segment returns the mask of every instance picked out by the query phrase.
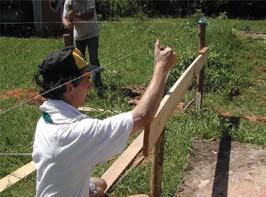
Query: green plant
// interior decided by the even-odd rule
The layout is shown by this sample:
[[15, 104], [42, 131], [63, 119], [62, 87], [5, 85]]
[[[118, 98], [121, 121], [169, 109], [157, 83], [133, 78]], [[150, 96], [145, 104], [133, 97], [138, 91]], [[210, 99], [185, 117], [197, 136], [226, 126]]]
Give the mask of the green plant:
[[242, 25], [244, 26], [240, 26], [239, 29], [240, 31], [244, 31], [247, 32], [251, 31], [251, 26], [249, 25]]
[[116, 18], [124, 16], [129, 16], [135, 14], [137, 11], [137, 6], [136, 2], [128, 0], [100, 0], [102, 1], [97, 1], [97, 13], [101, 15], [101, 17], [103, 20]]
[[178, 62], [178, 64], [171, 72], [168, 78], [168, 86], [171, 87], [177, 80], [180, 76], [192, 62], [195, 58], [195, 56], [193, 55], [185, 54], [181, 54], [179, 58], [180, 58]]
[[[209, 18], [206, 31], [207, 45], [209, 49], [209, 59], [205, 67], [205, 88], [202, 111], [198, 113], [194, 111], [194, 105], [182, 113], [176, 112], [167, 125], [163, 182], [163, 196], [174, 196], [177, 187], [182, 181], [182, 177], [188, 161], [188, 156], [191, 150], [191, 144], [194, 138], [215, 139], [221, 137], [221, 130], [227, 129], [235, 141], [266, 145], [265, 123], [253, 122], [240, 118], [238, 127], [233, 126], [228, 119], [221, 123], [221, 118], [217, 113], [217, 109], [222, 109], [236, 116], [245, 115], [265, 115], [265, 100], [263, 100], [266, 84], [264, 78], [264, 71], [266, 45], [259, 40], [240, 38], [232, 34], [232, 27], [248, 26], [254, 31], [266, 31], [265, 21], [227, 20], [219, 20], [215, 18]], [[128, 98], [121, 93], [121, 87], [133, 85], [147, 85], [153, 71], [153, 48], [155, 39], [159, 38], [164, 45], [169, 45], [177, 52], [178, 64], [168, 78], [172, 85], [197, 56], [197, 28], [190, 18], [162, 19], [150, 19], [136, 20], [136, 18], [127, 18], [120, 21], [104, 21], [100, 23], [101, 32], [100, 43], [100, 57], [101, 63], [105, 70], [103, 77], [105, 83], [108, 87], [106, 94], [103, 98], [99, 98], [95, 92], [88, 96], [88, 105], [93, 108], [109, 110], [112, 112], [88, 112], [88, 116], [102, 118], [113, 115], [112, 111], [124, 111], [131, 110], [132, 106], [127, 105]], [[33, 88], [32, 77], [43, 58], [49, 51], [64, 47], [61, 38], [53, 39], [43, 39], [35, 38], [25, 39], [8, 37], [0, 37], [0, 113], [9, 108], [22, 102], [25, 98], [17, 98], [13, 96], [3, 99], [7, 92], [16, 89], [26, 89]], [[36, 104], [26, 104], [9, 113], [0, 115], [0, 147], [2, 152], [30, 152], [32, 148], [32, 141], [35, 125], [41, 115]], [[111, 190], [110, 196], [123, 196], [139, 193], [148, 193], [151, 162], [147, 160], [139, 166], [128, 172]], [[26, 197], [35, 195], [35, 173], [0, 194], [5, 197], [16, 196]], [[31, 160], [31, 158], [11, 157], [0, 157], [0, 170], [1, 178]], [[111, 162], [98, 166], [93, 175], [100, 176], [107, 169]], [[241, 95], [230, 100], [230, 92], [240, 91]], [[195, 91], [188, 94], [190, 98], [194, 98]]]
[[217, 17], [218, 20], [224, 20], [228, 19], [228, 14], [225, 10], [225, 12], [220, 12], [218, 16]]

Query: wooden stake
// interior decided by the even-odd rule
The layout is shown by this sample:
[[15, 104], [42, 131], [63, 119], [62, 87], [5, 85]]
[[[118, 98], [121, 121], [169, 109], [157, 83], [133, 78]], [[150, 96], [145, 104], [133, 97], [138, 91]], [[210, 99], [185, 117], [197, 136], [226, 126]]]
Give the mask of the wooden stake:
[[[197, 84], [196, 104], [196, 110], [199, 111], [200, 111], [201, 105], [202, 105], [203, 91], [204, 72], [204, 67], [197, 76], [196, 84]], [[199, 21], [198, 29], [199, 43], [199, 51], [201, 51], [201, 49], [205, 47], [206, 42], [205, 29], [206, 31], [207, 22], [205, 18], [201, 18]]]
[[[161, 186], [163, 170], [164, 154], [164, 143], [165, 131], [165, 127], [159, 138], [156, 142], [154, 146], [154, 154], [152, 170], [151, 179], [151, 197], [160, 197], [162, 192]], [[167, 81], [166, 81], [164, 93], [165, 96], [167, 92]]]
[[65, 33], [67, 34], [63, 34], [63, 38], [64, 44], [65, 47], [72, 46], [73, 46], [73, 35], [70, 33]]
[[151, 197], [160, 197], [162, 192], [161, 185], [163, 171], [164, 153], [164, 147], [165, 129], [156, 143], [154, 149], [154, 157], [152, 170], [151, 181]]

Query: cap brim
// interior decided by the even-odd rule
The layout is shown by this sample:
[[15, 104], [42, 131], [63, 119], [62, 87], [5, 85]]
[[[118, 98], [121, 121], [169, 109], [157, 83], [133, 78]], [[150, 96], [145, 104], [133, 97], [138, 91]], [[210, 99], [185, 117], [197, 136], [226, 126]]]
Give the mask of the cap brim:
[[104, 69], [104, 68], [94, 65], [88, 65], [88, 66], [83, 69], [83, 70], [91, 73], [91, 74], [95, 73], [99, 73], [105, 70]]

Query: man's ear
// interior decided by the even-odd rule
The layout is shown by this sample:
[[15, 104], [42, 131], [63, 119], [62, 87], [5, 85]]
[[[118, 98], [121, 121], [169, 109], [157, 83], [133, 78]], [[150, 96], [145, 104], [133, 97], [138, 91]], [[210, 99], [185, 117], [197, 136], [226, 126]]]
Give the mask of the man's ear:
[[66, 89], [66, 92], [71, 92], [73, 89], [74, 88], [73, 83], [69, 82], [65, 85]]

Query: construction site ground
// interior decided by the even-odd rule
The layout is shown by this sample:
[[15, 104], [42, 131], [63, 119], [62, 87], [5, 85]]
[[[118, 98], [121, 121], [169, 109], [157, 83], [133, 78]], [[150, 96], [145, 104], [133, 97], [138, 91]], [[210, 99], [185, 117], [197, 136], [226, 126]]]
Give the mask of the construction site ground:
[[264, 146], [255, 145], [235, 142], [231, 140], [230, 136], [224, 136], [220, 141], [216, 140], [212, 141], [202, 140], [195, 140], [193, 143], [193, 147], [190, 156], [190, 160], [184, 175], [183, 183], [177, 190], [176, 196], [180, 197], [228, 197], [248, 197], [252, 196], [261, 197], [266, 197], [266, 150]]

